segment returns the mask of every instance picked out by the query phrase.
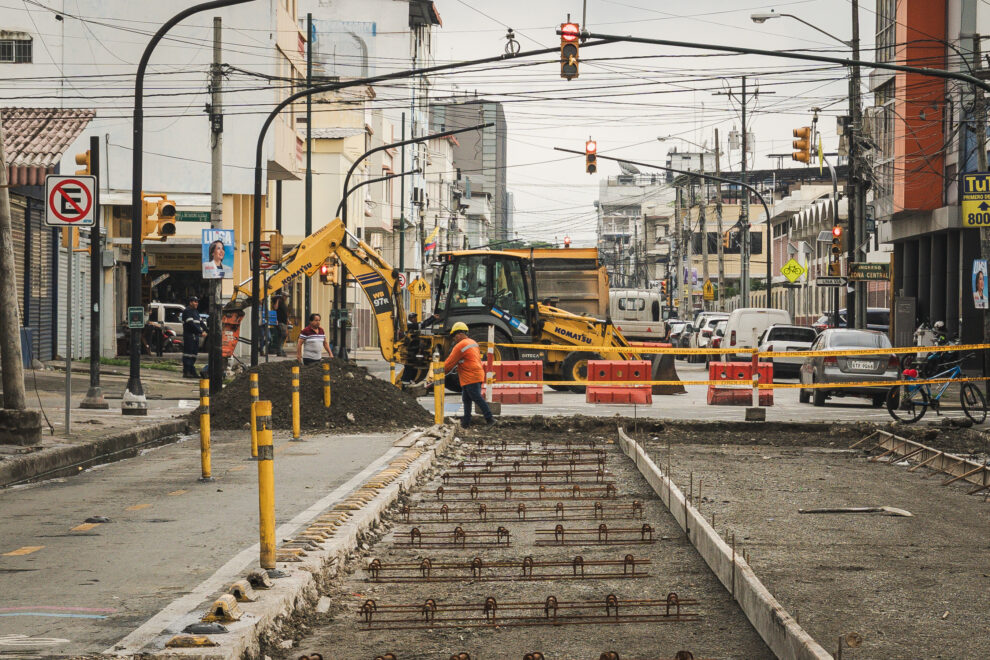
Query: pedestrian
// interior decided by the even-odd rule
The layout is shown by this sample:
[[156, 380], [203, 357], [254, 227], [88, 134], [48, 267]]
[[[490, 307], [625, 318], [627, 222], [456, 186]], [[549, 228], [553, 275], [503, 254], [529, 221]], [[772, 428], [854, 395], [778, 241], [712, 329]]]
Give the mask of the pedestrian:
[[183, 378], [199, 378], [195, 367], [195, 363], [199, 350], [199, 339], [208, 335], [203, 325], [198, 310], [198, 297], [190, 296], [187, 306], [183, 311], [181, 317], [183, 328]]
[[492, 426], [497, 423], [481, 393], [481, 386], [484, 379], [484, 370], [482, 366], [479, 347], [478, 343], [468, 336], [468, 326], [462, 322], [457, 322], [452, 327], [450, 333], [453, 337], [454, 345], [444, 363], [444, 372], [449, 373], [457, 367], [459, 382], [462, 389], [462, 398], [464, 410], [461, 426], [466, 428], [470, 426], [472, 406], [474, 402], [485, 418], [487, 426]]
[[285, 302], [281, 293], [277, 293], [272, 299], [271, 308], [275, 312], [276, 318], [276, 324], [273, 330], [272, 347], [277, 355], [284, 357], [284, 343], [287, 337], [288, 331], [288, 320]]
[[300, 333], [297, 345], [297, 360], [306, 366], [320, 361], [324, 350], [331, 359], [333, 355], [328, 343], [326, 333], [320, 325], [321, 318], [320, 314], [314, 313], [308, 317], [308, 325]]

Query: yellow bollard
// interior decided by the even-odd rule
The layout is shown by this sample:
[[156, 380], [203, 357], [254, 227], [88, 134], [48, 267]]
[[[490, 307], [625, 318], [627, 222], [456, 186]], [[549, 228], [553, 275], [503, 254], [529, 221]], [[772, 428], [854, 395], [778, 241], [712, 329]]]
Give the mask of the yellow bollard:
[[265, 569], [272, 569], [276, 568], [275, 528], [274, 464], [273, 466], [274, 453], [271, 420], [272, 405], [270, 401], [259, 401], [252, 404], [252, 412], [257, 424], [258, 450], [259, 519], [260, 539], [260, 566]]
[[291, 368], [291, 376], [292, 392], [291, 397], [292, 419], [292, 430], [293, 434], [292, 441], [301, 441], [300, 432], [300, 395], [299, 367], [295, 366]]
[[258, 454], [258, 449], [256, 425], [254, 413], [253, 403], [259, 401], [259, 396], [258, 373], [251, 373], [249, 376], [250, 392], [252, 407], [250, 429], [251, 427], [251, 458], [257, 458]]
[[200, 379], [200, 429], [201, 451], [201, 469], [202, 475], [199, 481], [204, 482], [214, 481], [211, 475], [210, 421], [209, 379]]
[[331, 404], [331, 389], [330, 382], [329, 363], [324, 362], [322, 365], [323, 373], [323, 399], [325, 408], [329, 408]]
[[435, 405], [435, 424], [444, 424], [444, 366], [443, 362], [435, 361], [433, 365], [434, 391]]

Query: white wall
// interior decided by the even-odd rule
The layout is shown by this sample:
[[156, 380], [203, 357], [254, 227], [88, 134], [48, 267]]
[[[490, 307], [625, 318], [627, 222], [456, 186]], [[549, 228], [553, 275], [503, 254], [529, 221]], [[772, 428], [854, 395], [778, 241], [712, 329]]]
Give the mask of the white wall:
[[[88, 135], [99, 135], [104, 148], [102, 189], [130, 190], [134, 75], [142, 53], [154, 29], [183, 8], [196, 4], [193, 0], [158, 2], [126, 0], [73, 0], [64, 4], [68, 14], [59, 22], [51, 11], [26, 3], [10, 3], [0, 6], [0, 23], [5, 29], [26, 31], [35, 36], [33, 64], [0, 64], [0, 74], [8, 83], [0, 104], [23, 107], [79, 107], [96, 109], [97, 116], [79, 142], [88, 145]], [[208, 119], [203, 110], [208, 101], [207, 82], [212, 53], [212, 18], [218, 14], [223, 20], [224, 62], [256, 73], [275, 74], [275, 0], [255, 0], [240, 6], [192, 16], [173, 28], [154, 51], [145, 81], [144, 190], [183, 193], [210, 192], [210, 143]], [[224, 191], [230, 193], [251, 193], [256, 139], [264, 116], [258, 111], [274, 107], [276, 92], [267, 81], [234, 73], [225, 84]], [[68, 151], [61, 171], [74, 171], [73, 150]], [[272, 155], [272, 140], [270, 131], [264, 162]]]

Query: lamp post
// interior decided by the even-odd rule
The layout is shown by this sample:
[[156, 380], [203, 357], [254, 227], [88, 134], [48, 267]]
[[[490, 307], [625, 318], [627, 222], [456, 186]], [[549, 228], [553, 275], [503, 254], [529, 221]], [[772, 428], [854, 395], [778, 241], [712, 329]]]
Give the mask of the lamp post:
[[[128, 282], [128, 302], [130, 307], [142, 307], [141, 285], [142, 252], [142, 187], [143, 165], [143, 90], [145, 73], [153, 50], [169, 30], [187, 17], [200, 12], [248, 2], [251, 0], [214, 0], [189, 7], [172, 17], [157, 30], [146, 47], [139, 62], [135, 78], [132, 149], [132, 193], [130, 267]], [[122, 398], [122, 414], [142, 416], [147, 414], [147, 403], [140, 377], [140, 357], [142, 328], [130, 328], [130, 365], [128, 382]]]
[[[849, 263], [865, 260], [865, 254], [856, 243], [866, 244], [863, 239], [865, 231], [865, 196], [858, 136], [862, 124], [860, 94], [860, 64], [850, 64], [849, 89], [849, 111], [850, 119], [849, 148], [848, 222], [847, 239], [848, 250], [847, 259]], [[813, 24], [793, 14], [770, 12], [751, 14], [751, 21], [760, 24], [779, 17], [791, 18], [850, 48], [853, 62], [859, 60], [858, 0], [851, 0], [852, 14], [852, 40], [844, 40]], [[848, 289], [846, 305], [848, 327], [866, 328], [866, 305], [864, 284], [856, 281]]]

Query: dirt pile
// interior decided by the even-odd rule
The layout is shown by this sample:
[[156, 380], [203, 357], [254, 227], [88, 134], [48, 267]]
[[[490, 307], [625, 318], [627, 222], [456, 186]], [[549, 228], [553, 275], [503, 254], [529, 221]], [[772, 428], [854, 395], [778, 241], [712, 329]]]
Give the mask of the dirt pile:
[[[329, 360], [331, 381], [331, 407], [326, 409], [323, 404], [323, 372], [321, 364], [302, 366], [293, 361], [269, 362], [240, 374], [211, 400], [211, 424], [216, 429], [244, 429], [249, 424], [251, 403], [249, 373], [258, 372], [260, 399], [272, 401], [272, 420], [274, 429], [292, 429], [290, 367], [300, 367], [300, 422], [303, 429], [334, 429], [370, 431], [430, 425], [433, 417], [411, 396], [397, 389], [390, 384], [369, 374], [366, 369], [341, 360]], [[198, 416], [194, 414], [191, 421], [198, 424]]]

